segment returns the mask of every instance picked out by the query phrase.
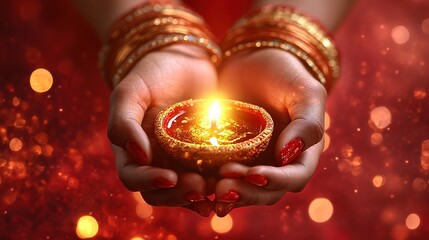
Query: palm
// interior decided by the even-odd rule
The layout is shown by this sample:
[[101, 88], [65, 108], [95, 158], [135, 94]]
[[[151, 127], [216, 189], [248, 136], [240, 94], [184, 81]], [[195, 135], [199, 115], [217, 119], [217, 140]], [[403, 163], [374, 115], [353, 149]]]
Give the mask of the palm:
[[308, 97], [305, 91], [299, 91], [300, 88], [310, 88], [320, 83], [313, 79], [307, 82], [297, 81], [298, 76], [307, 70], [298, 60], [282, 51], [274, 49], [266, 49], [250, 53], [244, 53], [240, 55], [234, 56], [225, 64], [220, 73], [220, 87], [224, 91], [232, 98], [256, 104], [266, 109], [272, 115], [275, 125], [275, 129], [269, 149], [265, 153], [263, 162], [266, 163], [274, 164], [273, 149], [277, 138], [281, 132], [290, 122], [289, 110], [293, 111], [294, 102], [304, 101]]

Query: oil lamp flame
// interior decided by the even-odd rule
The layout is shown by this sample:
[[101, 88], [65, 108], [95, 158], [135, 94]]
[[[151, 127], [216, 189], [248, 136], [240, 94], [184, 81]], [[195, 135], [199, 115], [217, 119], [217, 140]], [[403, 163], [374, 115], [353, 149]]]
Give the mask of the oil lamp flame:
[[218, 141], [216, 137], [211, 137], [209, 140], [212, 145], [215, 146], [219, 146]]
[[219, 104], [217, 100], [214, 100], [210, 107], [209, 111], [210, 127], [212, 129], [217, 129], [217, 125], [220, 117], [221, 111], [220, 105]]

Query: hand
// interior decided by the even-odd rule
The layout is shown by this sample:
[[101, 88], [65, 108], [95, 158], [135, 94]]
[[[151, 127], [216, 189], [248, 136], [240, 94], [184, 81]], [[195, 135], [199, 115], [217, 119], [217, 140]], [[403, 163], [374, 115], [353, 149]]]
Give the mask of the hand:
[[262, 106], [272, 115], [275, 124], [274, 131], [269, 147], [257, 161], [263, 165], [251, 167], [235, 163], [227, 163], [218, 171], [224, 178], [217, 183], [215, 190], [216, 198], [214, 209], [218, 216], [224, 216], [234, 208], [255, 205], [270, 205], [279, 201], [286, 192], [294, 192], [301, 191], [309, 180], [316, 168], [323, 146], [325, 104], [327, 96], [326, 90], [308, 71], [296, 57], [284, 51], [276, 49], [262, 49], [257, 51], [237, 53], [225, 61], [220, 72], [220, 87], [229, 97]]
[[208, 216], [211, 210], [211, 201], [206, 198], [207, 185], [205, 180], [198, 174], [183, 171], [168, 158], [157, 143], [153, 130], [155, 117], [160, 110], [171, 104], [187, 99], [205, 96], [214, 91], [217, 85], [217, 73], [204, 50], [194, 46], [177, 44], [146, 55], [114, 89], [112, 93], [108, 134], [115, 157], [119, 177], [125, 186], [132, 191], [140, 191], [145, 201], [149, 204], [159, 206], [182, 206], [195, 211], [204, 216]]

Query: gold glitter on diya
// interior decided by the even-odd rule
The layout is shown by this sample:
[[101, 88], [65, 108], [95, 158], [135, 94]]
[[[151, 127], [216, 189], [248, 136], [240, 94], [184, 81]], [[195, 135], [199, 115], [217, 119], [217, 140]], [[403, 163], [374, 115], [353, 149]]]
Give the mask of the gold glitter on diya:
[[263, 108], [250, 104], [238, 101], [226, 99], [219, 100], [199, 99], [195, 100], [191, 99], [170, 106], [158, 114], [155, 124], [155, 134], [162, 148], [172, 157], [184, 165], [192, 168], [201, 172], [207, 172], [218, 168], [227, 162], [233, 161], [244, 163], [249, 163], [265, 150], [272, 135], [274, 126], [272, 118]]

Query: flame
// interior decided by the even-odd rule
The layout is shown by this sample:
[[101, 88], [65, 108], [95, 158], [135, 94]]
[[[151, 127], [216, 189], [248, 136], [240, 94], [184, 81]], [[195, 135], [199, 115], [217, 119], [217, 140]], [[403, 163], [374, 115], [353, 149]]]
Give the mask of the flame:
[[219, 146], [218, 141], [216, 137], [211, 137], [209, 140], [212, 145], [214, 146], [218, 146], [218, 144]]
[[216, 128], [220, 117], [221, 111], [220, 105], [219, 104], [217, 100], [214, 100], [211, 106], [210, 105], [209, 113], [209, 117], [211, 125], [211, 128]]

